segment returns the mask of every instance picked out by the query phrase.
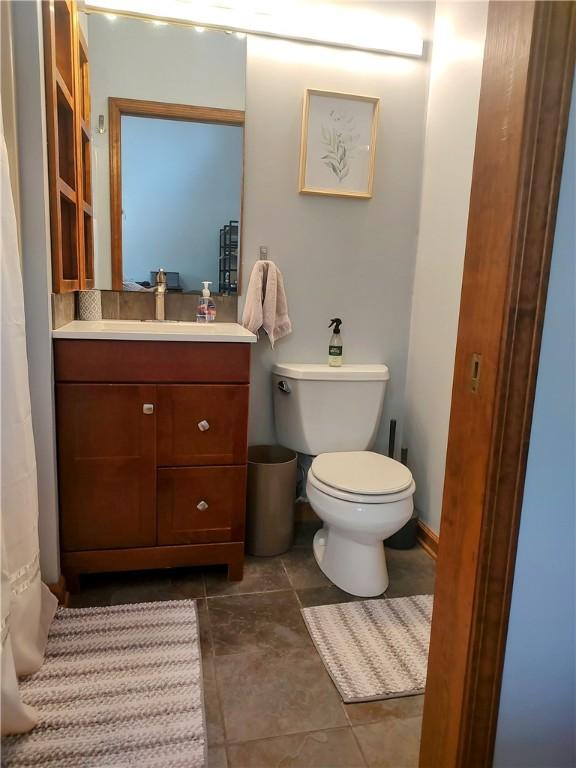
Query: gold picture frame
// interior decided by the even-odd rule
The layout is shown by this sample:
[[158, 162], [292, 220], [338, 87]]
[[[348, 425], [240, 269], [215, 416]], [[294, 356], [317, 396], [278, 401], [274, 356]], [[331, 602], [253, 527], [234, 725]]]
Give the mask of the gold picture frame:
[[299, 193], [304, 194], [368, 199], [372, 197], [379, 109], [379, 98], [375, 97], [312, 89], [306, 89], [304, 96], [301, 137], [299, 177]]

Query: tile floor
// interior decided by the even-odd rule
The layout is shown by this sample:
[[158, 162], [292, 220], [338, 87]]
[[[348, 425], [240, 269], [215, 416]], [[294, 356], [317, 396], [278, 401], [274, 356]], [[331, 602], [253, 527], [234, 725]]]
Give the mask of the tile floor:
[[[311, 641], [300, 614], [301, 607], [355, 600], [330, 583], [317, 567], [310, 549], [314, 526], [301, 525], [297, 533], [296, 544], [290, 552], [275, 558], [247, 558], [243, 582], [227, 582], [224, 569], [215, 568], [83, 577], [81, 593], [72, 598], [71, 607], [103, 605], [156, 600], [191, 598], [198, 600], [203, 661], [210, 768], [410, 768], [417, 765], [423, 697], [344, 705]], [[435, 563], [421, 548], [405, 551], [386, 549], [391, 584], [386, 596], [393, 597], [434, 592]]]

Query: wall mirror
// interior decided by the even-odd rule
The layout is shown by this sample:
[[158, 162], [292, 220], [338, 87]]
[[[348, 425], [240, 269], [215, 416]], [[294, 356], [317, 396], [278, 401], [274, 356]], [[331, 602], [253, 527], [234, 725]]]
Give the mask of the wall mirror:
[[160, 267], [167, 272], [169, 292], [199, 293], [202, 280], [209, 280], [213, 293], [237, 294], [240, 265], [246, 41], [242, 35], [134, 18], [92, 13], [79, 15], [90, 52], [90, 77], [95, 287], [102, 289], [146, 291], [153, 287], [155, 274]]

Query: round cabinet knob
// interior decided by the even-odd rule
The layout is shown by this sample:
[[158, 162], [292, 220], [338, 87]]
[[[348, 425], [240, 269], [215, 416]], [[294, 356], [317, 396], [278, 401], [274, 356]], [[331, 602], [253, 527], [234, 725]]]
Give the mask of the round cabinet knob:
[[210, 426], [208, 422], [205, 420], [203, 420], [198, 423], [198, 429], [203, 432], [209, 430]]
[[147, 415], [153, 414], [154, 412], [154, 404], [149, 403], [145, 403], [144, 405], [143, 403], [143, 413]]
[[209, 508], [208, 507], [209, 505], [203, 500], [199, 502], [196, 507], [199, 511], [204, 511]]

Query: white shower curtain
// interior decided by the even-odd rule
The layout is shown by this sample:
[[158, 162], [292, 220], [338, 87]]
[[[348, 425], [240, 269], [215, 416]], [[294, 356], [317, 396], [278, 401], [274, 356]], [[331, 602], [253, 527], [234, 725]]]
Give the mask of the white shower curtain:
[[1, 495], [1, 684], [2, 733], [20, 733], [32, 729], [37, 720], [35, 710], [23, 703], [19, 694], [17, 678], [35, 671], [42, 665], [48, 630], [57, 606], [57, 600], [40, 580], [38, 526], [38, 502], [35, 453], [32, 428], [25, 332], [22, 279], [17, 237], [16, 218], [9, 176], [8, 157], [0, 106], [0, 343], [0, 419], [1, 441], [0, 479]]

